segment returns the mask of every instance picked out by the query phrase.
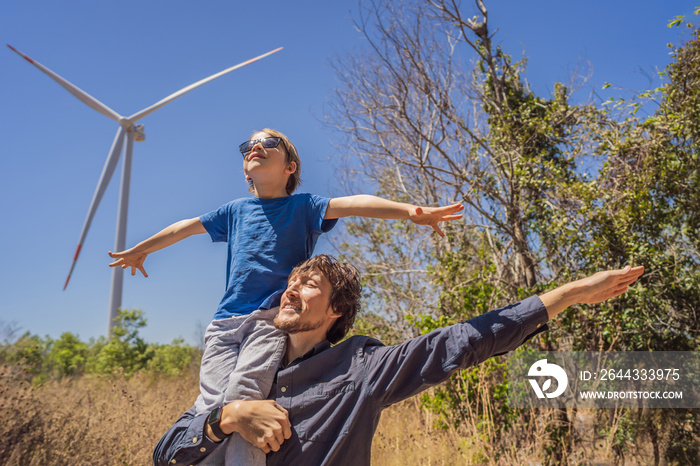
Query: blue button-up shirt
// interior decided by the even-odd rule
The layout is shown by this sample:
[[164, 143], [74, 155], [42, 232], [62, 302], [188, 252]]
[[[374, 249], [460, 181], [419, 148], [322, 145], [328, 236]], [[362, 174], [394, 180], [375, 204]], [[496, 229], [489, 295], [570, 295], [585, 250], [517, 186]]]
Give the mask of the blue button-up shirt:
[[[363, 336], [354, 336], [333, 347], [325, 340], [305, 355], [279, 370], [269, 396], [288, 411], [293, 435], [283, 443], [279, 451], [267, 454], [267, 465], [369, 465], [372, 439], [383, 409], [444, 381], [457, 370], [476, 365], [493, 356], [513, 350], [531, 337], [547, 328], [548, 315], [540, 299], [535, 295], [518, 303], [481, 315], [466, 322], [439, 329], [394, 346], [385, 346], [375, 339]], [[155, 465], [178, 464], [192, 464], [200, 461], [220, 445], [204, 437], [206, 414], [197, 416], [191, 408], [180, 417], [155, 447], [154, 460]]]

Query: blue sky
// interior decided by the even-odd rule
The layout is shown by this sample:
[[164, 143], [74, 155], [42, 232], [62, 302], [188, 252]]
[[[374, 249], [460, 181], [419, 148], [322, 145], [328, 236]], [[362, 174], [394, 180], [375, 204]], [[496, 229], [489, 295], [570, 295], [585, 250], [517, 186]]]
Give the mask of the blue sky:
[[[1, 2], [0, 7], [0, 38], [67, 79], [123, 115], [129, 115], [198, 80], [254, 56], [282, 46], [284, 51], [211, 82], [143, 119], [147, 141], [135, 144], [127, 241], [131, 246], [171, 223], [205, 213], [234, 198], [248, 196], [236, 147], [254, 130], [267, 125], [285, 132], [299, 148], [303, 164], [301, 192], [336, 195], [332, 133], [319, 122], [336, 81], [328, 60], [366, 45], [351, 20], [357, 2], [309, 0], [305, 1], [213, 2], [169, 1], [104, 3], [84, 0], [68, 2]], [[69, 330], [85, 340], [105, 334], [111, 271], [107, 251], [113, 249], [120, 166], [96, 214], [68, 289], [61, 291], [95, 187], [118, 124], [94, 111], [4, 46], [0, 51], [0, 201], [0, 245], [4, 264], [0, 281], [0, 324], [12, 323], [23, 331], [55, 337]], [[668, 20], [678, 15], [692, 15], [693, 1], [585, 2], [487, 0], [494, 40], [514, 56], [528, 56], [528, 76], [534, 91], [547, 96], [557, 80], [566, 82], [579, 61], [589, 62], [594, 76], [575, 98], [585, 100], [593, 90], [607, 99], [615, 90], [600, 90], [606, 81], [623, 88], [644, 89], [648, 78], [669, 63], [668, 42], [678, 42], [681, 30], [666, 28]], [[144, 309], [149, 324], [142, 333], [147, 341], [165, 343], [179, 336], [194, 344], [213, 314], [224, 290], [225, 245], [211, 243], [206, 235], [199, 235], [150, 256], [145, 264], [150, 278], [125, 276], [123, 307]], [[317, 247], [317, 252], [331, 251], [332, 234]], [[470, 16], [473, 2], [464, 2]]]

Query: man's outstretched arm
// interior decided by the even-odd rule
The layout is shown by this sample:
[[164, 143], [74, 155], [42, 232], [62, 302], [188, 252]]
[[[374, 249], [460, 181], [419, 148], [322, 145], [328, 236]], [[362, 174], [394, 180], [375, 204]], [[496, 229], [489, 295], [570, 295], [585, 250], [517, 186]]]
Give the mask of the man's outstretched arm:
[[454, 371], [479, 364], [487, 359], [513, 350], [535, 335], [547, 329], [546, 322], [572, 304], [595, 304], [619, 295], [644, 272], [644, 267], [626, 267], [623, 269], [599, 272], [589, 277], [569, 283], [539, 296], [532, 296], [520, 302], [481, 315], [462, 323], [437, 329], [430, 333], [391, 347], [377, 346], [365, 349], [366, 373], [370, 384], [382, 403], [387, 406], [413, 395], [447, 379]]
[[553, 318], [569, 306], [576, 304], [596, 304], [617, 296], [626, 291], [629, 285], [636, 281], [644, 272], [644, 266], [632, 267], [628, 266], [622, 269], [599, 272], [589, 277], [571, 282], [539, 296], [546, 308], [549, 318]]

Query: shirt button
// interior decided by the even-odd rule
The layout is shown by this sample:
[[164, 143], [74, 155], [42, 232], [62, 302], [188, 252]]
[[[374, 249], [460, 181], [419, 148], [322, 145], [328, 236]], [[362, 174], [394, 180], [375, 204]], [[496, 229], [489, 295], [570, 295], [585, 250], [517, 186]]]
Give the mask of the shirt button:
[[206, 452], [206, 448], [205, 447], [201, 447], [200, 450], [200, 452]]
[[193, 443], [197, 443], [197, 437], [195, 436], [192, 440]]
[[286, 392], [287, 388], [283, 386], [280, 390], [282, 391], [280, 392], [284, 392], [282, 393]]
[[171, 464], [176, 464], [176, 460], [174, 458], [171, 462]]

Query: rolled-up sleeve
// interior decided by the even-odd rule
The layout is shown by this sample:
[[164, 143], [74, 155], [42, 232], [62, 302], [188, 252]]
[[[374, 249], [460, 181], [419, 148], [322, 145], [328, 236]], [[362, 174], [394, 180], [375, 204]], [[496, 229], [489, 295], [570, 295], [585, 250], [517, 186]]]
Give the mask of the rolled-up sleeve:
[[536, 295], [518, 303], [494, 310], [465, 322], [442, 328], [395, 346], [377, 346], [365, 348], [364, 358], [368, 386], [373, 387], [375, 399], [383, 406], [390, 405], [446, 380], [456, 370], [476, 365], [493, 356], [503, 354], [516, 348], [535, 335], [547, 329], [548, 316], [544, 305]]
[[153, 453], [153, 463], [157, 466], [163, 466], [175, 464], [192, 465], [202, 460], [213, 451], [219, 444], [208, 439], [204, 434], [204, 430], [207, 414], [195, 415], [194, 407], [183, 414], [158, 442]]

